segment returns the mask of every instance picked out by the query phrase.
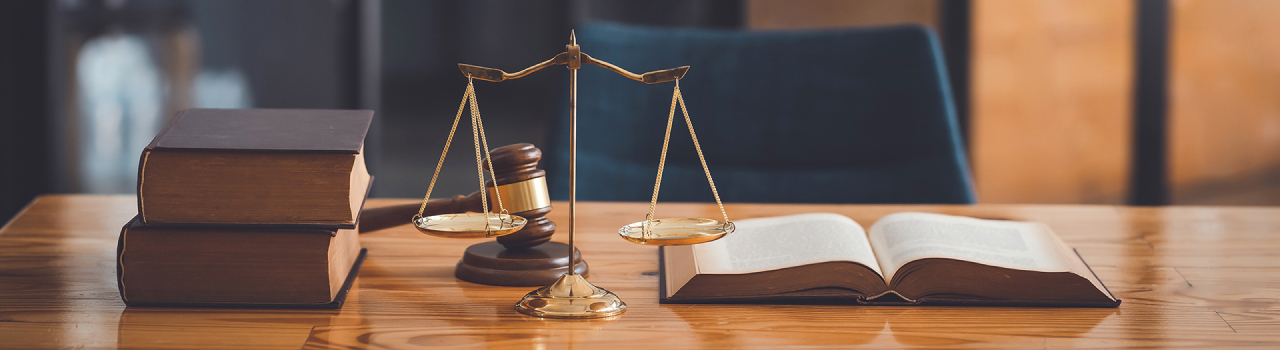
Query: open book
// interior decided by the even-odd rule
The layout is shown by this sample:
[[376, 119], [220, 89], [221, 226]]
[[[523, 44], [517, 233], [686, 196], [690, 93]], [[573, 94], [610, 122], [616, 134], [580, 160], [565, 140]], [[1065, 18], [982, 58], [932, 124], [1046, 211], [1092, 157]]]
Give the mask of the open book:
[[1120, 304], [1073, 249], [1066, 246], [1046, 225], [1037, 223], [978, 219], [937, 214], [905, 212], [888, 215], [872, 225], [868, 234], [854, 221], [840, 214], [818, 213], [736, 221], [737, 231], [719, 240], [697, 245], [664, 247], [660, 252], [660, 302], [668, 303], [846, 300], [867, 304], [1024, 305], [1114, 307]]

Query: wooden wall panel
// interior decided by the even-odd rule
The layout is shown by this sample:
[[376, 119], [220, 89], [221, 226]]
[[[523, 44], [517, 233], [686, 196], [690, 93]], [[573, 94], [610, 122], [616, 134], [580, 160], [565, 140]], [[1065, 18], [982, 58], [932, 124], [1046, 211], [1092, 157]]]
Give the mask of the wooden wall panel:
[[770, 0], [748, 0], [746, 4], [746, 26], [755, 29], [804, 29], [909, 23], [922, 23], [936, 27], [938, 5], [935, 0], [794, 0], [787, 1]]
[[981, 203], [1123, 203], [1127, 197], [1131, 141], [1134, 40], [1134, 3], [1130, 1], [1098, 0], [973, 0], [972, 9], [971, 142], [971, 156], [979, 198]]
[[1170, 59], [1169, 165], [1172, 200], [1177, 204], [1213, 204], [1280, 205], [1280, 0], [1179, 0], [1171, 2]]

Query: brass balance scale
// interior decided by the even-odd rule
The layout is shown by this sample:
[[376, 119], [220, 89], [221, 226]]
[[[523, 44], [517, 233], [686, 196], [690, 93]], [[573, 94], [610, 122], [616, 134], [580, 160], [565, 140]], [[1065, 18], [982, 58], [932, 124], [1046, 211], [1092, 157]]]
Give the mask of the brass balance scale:
[[[507, 73], [501, 70], [459, 63], [459, 68], [468, 79], [468, 84], [444, 148], [419, 211], [412, 219], [412, 223], [419, 231], [432, 236], [451, 238], [482, 238], [502, 236], [516, 232], [527, 223], [525, 218], [507, 213], [498, 190], [486, 190], [484, 171], [489, 150], [477, 104], [473, 79], [496, 82], [521, 78], [541, 69], [555, 65], [566, 65], [570, 72], [570, 145], [569, 252], [574, 252], [574, 237], [576, 233], [576, 197], [577, 71], [585, 63], [599, 66], [631, 79], [648, 84], [674, 82], [674, 91], [650, 207], [644, 220], [623, 226], [618, 232], [621, 237], [631, 242], [646, 245], [687, 245], [713, 241], [733, 232], [736, 227], [728, 219], [704, 158], [679, 88], [679, 81], [688, 70], [688, 66], [650, 72], [638, 75], [583, 53], [572, 34], [565, 51], [546, 61], [514, 73]], [[654, 219], [654, 215], [675, 112], [679, 105], [723, 220], [700, 218], [676, 218]], [[422, 216], [465, 108], [469, 103], [477, 168], [483, 212]], [[527, 315], [548, 318], [593, 318], [617, 316], [625, 312], [626, 304], [613, 293], [590, 283], [580, 275], [575, 273], [570, 259], [569, 271], [552, 284], [530, 292], [514, 306], [516, 310]], [[496, 211], [490, 211], [489, 195], [493, 196]], [[488, 163], [490, 177], [494, 177], [493, 166]]]

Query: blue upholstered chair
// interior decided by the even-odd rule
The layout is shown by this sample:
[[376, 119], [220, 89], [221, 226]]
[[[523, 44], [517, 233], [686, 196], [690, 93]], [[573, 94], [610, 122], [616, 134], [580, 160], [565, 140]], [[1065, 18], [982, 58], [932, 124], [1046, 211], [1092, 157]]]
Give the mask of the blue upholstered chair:
[[[721, 197], [727, 202], [864, 203], [973, 203], [975, 198], [939, 47], [933, 32], [919, 25], [820, 31], [731, 31], [640, 27], [603, 23], [582, 24], [575, 33], [584, 52], [637, 73], [688, 65], [692, 67], [679, 85]], [[586, 64], [579, 72], [578, 191], [579, 200], [646, 201], [650, 199], [674, 83], [647, 85]], [[714, 201], [678, 108], [659, 201], [709, 202]], [[568, 104], [558, 116], [551, 140], [548, 173], [553, 199], [568, 198]]]

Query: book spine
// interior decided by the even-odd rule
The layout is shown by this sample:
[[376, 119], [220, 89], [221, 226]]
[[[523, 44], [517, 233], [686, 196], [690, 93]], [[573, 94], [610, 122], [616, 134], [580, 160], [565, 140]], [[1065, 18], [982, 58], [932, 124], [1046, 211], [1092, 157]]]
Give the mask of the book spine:
[[144, 223], [146, 222], [145, 217], [146, 219], [143, 197], [144, 180], [147, 160], [152, 150], [149, 145], [148, 148], [145, 148], [140, 156], [139, 162], [138, 175], [137, 174], [136, 198], [138, 210], [138, 215], [135, 219], [140, 220]]
[[127, 234], [131, 226], [138, 221], [138, 216], [136, 216], [123, 226], [117, 244], [117, 255], [115, 263], [116, 267], [117, 286], [122, 300], [127, 304], [129, 303], [128, 295], [124, 283], [123, 257], [125, 249]]

